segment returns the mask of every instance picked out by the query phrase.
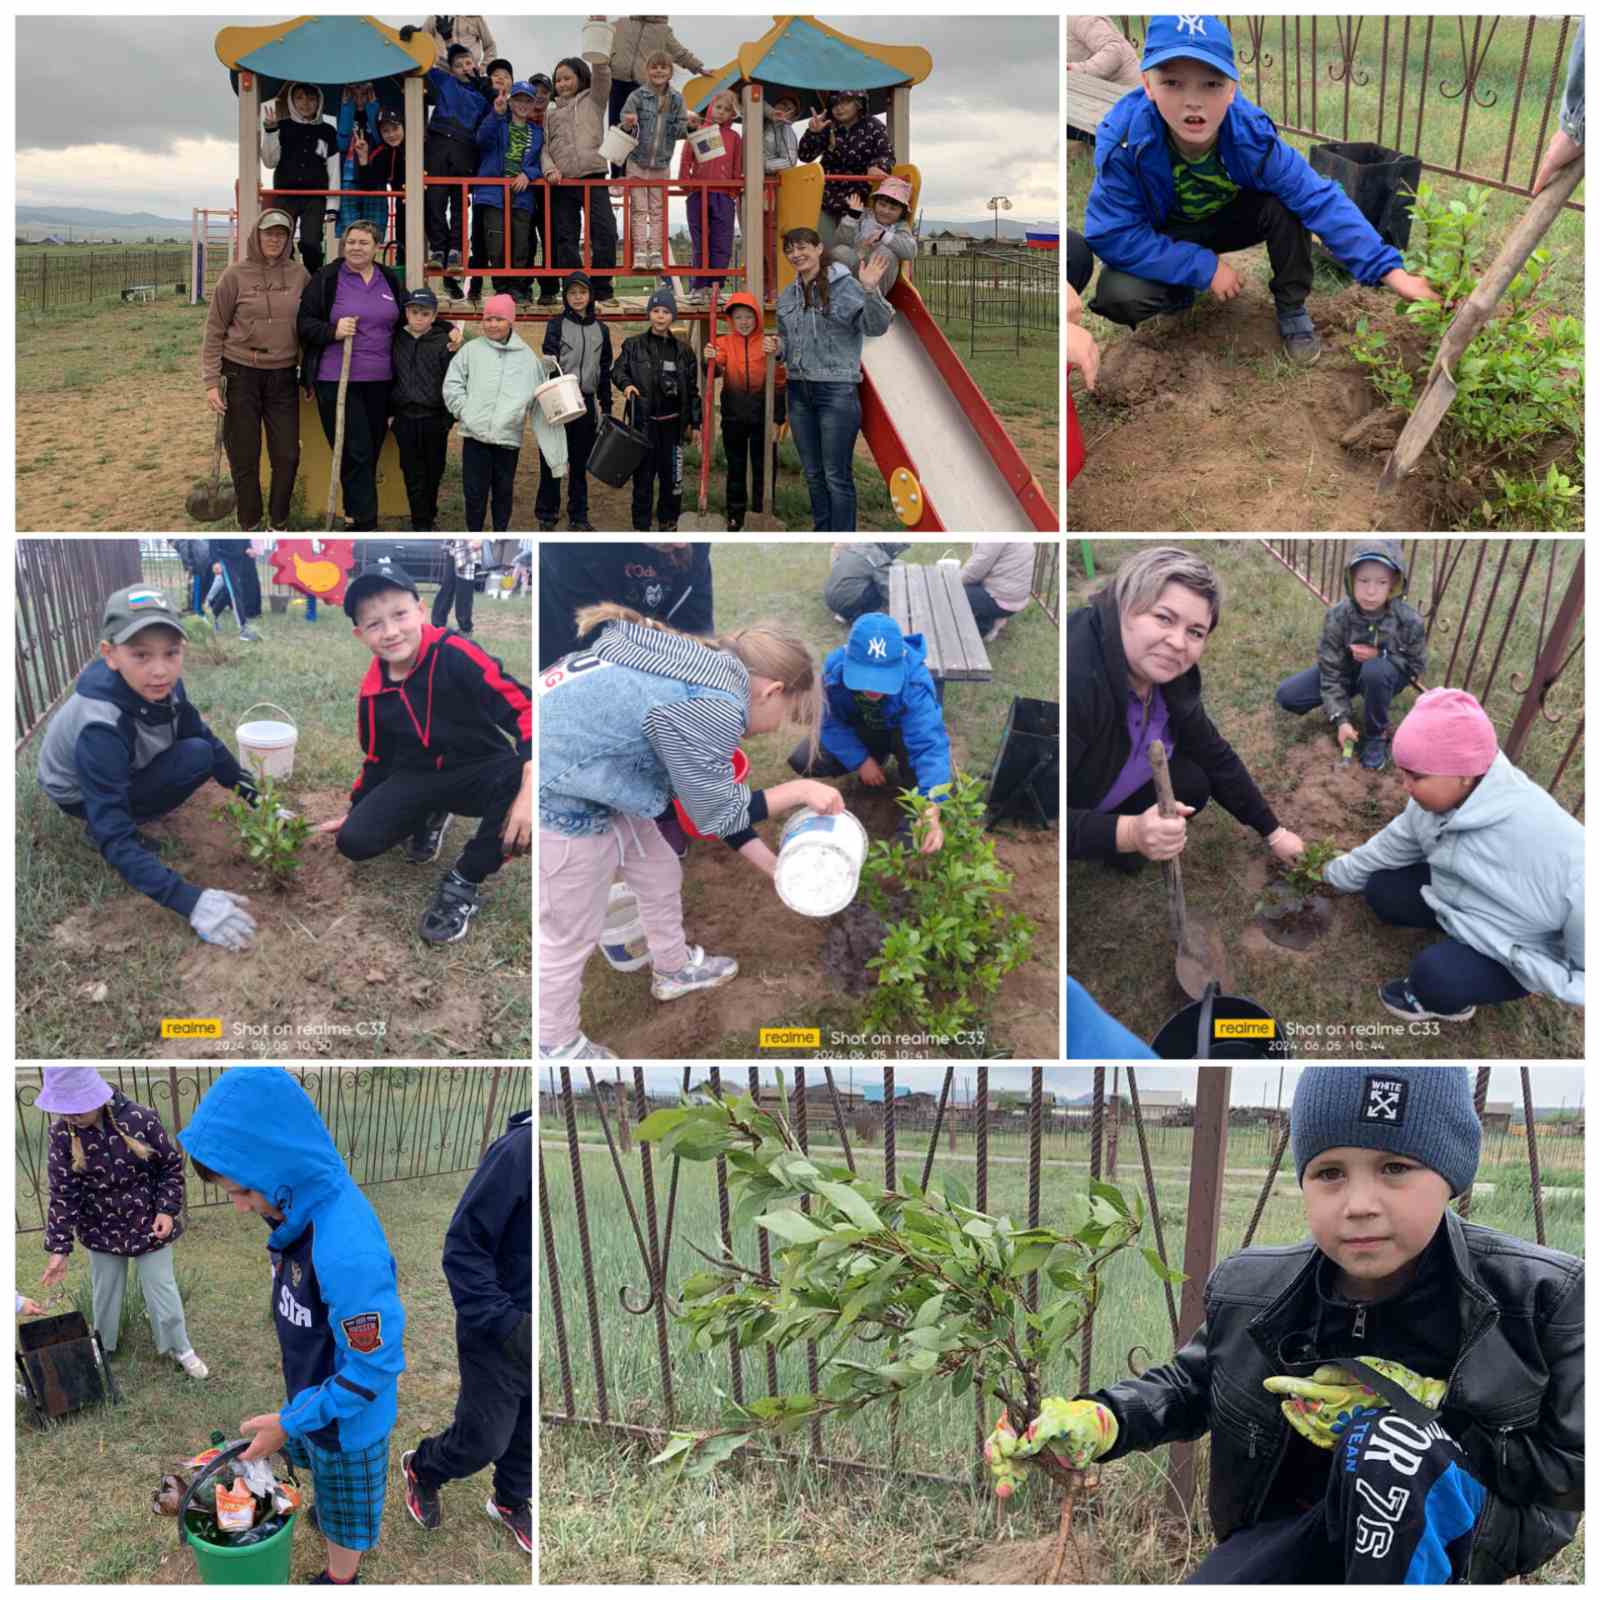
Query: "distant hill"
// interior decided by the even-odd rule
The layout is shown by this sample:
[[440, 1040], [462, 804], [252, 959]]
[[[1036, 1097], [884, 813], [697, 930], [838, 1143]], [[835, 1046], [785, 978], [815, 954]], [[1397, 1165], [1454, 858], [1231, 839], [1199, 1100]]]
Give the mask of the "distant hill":
[[[948, 229], [956, 233], [967, 232], [979, 238], [992, 240], [995, 236], [995, 222], [992, 216], [977, 220], [953, 220], [924, 213], [921, 224], [925, 234]], [[1001, 239], [1022, 240], [1030, 227], [1036, 228], [1042, 225], [1036, 221], [1014, 221], [1003, 216], [999, 223], [999, 235]]]
[[190, 219], [167, 218], [146, 212], [127, 213], [84, 207], [55, 207], [19, 204], [15, 209], [15, 220], [19, 229], [29, 225], [39, 226], [51, 231], [59, 231], [68, 226], [101, 229], [111, 227], [152, 231], [189, 230]]

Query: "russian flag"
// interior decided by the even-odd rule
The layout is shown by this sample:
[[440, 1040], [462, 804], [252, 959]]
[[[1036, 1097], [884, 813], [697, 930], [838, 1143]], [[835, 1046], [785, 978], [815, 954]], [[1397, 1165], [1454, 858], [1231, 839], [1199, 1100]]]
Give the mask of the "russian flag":
[[1059, 250], [1059, 226], [1047, 228], [1028, 229], [1025, 234], [1027, 247], [1036, 249]]

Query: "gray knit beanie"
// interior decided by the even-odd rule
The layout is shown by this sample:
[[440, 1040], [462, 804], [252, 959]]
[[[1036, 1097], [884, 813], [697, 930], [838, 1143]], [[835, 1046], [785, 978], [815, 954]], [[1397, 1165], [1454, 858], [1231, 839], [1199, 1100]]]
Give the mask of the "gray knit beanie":
[[1420, 1161], [1447, 1181], [1453, 1198], [1470, 1188], [1480, 1159], [1481, 1128], [1474, 1106], [1470, 1074], [1466, 1067], [1390, 1067], [1381, 1069], [1330, 1066], [1305, 1068], [1297, 1084], [1290, 1117], [1297, 1181], [1303, 1183], [1306, 1168], [1321, 1152], [1341, 1146], [1387, 1151]]

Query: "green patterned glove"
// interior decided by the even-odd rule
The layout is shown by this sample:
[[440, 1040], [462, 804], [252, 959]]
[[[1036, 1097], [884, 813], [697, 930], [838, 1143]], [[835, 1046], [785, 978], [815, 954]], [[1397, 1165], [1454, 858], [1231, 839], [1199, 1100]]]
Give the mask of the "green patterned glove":
[[[1389, 1402], [1367, 1385], [1358, 1382], [1340, 1366], [1321, 1365], [1306, 1379], [1282, 1375], [1264, 1379], [1264, 1389], [1285, 1397], [1280, 1408], [1292, 1428], [1318, 1447], [1332, 1450], [1359, 1408], [1387, 1408]], [[1362, 1358], [1368, 1364], [1427, 1407], [1437, 1408], [1447, 1388], [1446, 1380], [1424, 1378], [1402, 1364], [1378, 1358]]]
[[1097, 1402], [1050, 1397], [1044, 1400], [1038, 1416], [1019, 1438], [1004, 1413], [985, 1446], [985, 1456], [996, 1482], [996, 1494], [1003, 1499], [1009, 1497], [1024, 1473], [1022, 1462], [1050, 1446], [1056, 1460], [1066, 1467], [1081, 1469], [1111, 1450], [1119, 1432], [1114, 1414]]

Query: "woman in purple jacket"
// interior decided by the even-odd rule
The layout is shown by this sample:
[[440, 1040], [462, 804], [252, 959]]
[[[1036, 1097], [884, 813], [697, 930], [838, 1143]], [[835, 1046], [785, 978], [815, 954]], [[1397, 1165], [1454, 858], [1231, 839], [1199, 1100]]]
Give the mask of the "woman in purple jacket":
[[184, 1192], [183, 1158], [154, 1111], [127, 1099], [91, 1067], [44, 1068], [44, 1084], [34, 1103], [37, 1109], [56, 1115], [49, 1134], [48, 1167], [50, 1198], [44, 1247], [51, 1253], [42, 1281], [49, 1286], [64, 1280], [75, 1235], [89, 1253], [94, 1323], [108, 1357], [117, 1349], [129, 1259], [135, 1263], [158, 1354], [172, 1356], [192, 1378], [206, 1379], [209, 1370], [192, 1349], [176, 1279], [172, 1246], [183, 1230]]

